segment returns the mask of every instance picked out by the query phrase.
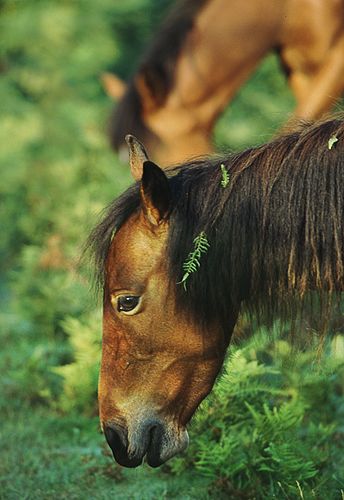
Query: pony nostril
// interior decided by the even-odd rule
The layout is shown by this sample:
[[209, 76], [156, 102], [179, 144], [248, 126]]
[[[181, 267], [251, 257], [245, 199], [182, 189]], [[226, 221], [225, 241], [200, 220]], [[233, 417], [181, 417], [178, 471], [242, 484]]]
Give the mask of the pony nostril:
[[107, 442], [111, 449], [114, 454], [121, 453], [126, 450], [126, 445], [125, 440], [123, 434], [120, 429], [113, 427], [115, 426], [108, 427], [110, 426], [104, 426], [104, 432], [106, 439]]
[[164, 431], [162, 424], [158, 422], [149, 428], [149, 444], [147, 452], [147, 460], [149, 465], [153, 467], [157, 467], [162, 464], [161, 455], [161, 450]]
[[112, 451], [115, 460], [121, 465], [128, 467], [136, 467], [142, 463], [142, 457], [137, 457], [128, 454], [127, 447], [128, 444], [126, 431], [121, 427], [111, 424], [111, 426], [104, 426], [104, 432], [106, 440]]

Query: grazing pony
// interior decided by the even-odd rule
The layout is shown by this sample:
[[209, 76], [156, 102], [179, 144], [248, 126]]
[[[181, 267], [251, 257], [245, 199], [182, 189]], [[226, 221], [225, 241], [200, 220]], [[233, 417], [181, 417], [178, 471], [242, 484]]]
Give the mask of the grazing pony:
[[291, 320], [296, 314], [295, 302], [301, 301], [309, 290], [316, 295], [333, 296], [344, 290], [344, 120], [339, 118], [307, 126], [260, 146], [223, 158], [201, 159], [164, 171], [148, 159], [143, 146], [132, 136], [128, 136], [131, 171], [137, 182], [110, 205], [104, 218], [91, 234], [89, 242], [94, 253], [99, 280], [103, 288], [103, 344], [99, 389], [100, 417], [106, 438], [118, 463], [130, 467], [138, 466], [146, 455], [150, 466], [158, 466], [186, 447], [188, 442], [186, 426], [198, 406], [211, 390], [221, 367], [239, 312], [244, 308], [269, 318], [281, 312]]
[[[306, 120], [316, 118], [331, 107], [344, 91], [344, 0], [181, 0], [175, 7], [164, 23], [130, 82], [110, 121], [110, 136], [113, 147], [119, 151], [123, 145], [125, 134], [132, 133], [143, 141], [153, 154], [153, 158], [162, 164], [180, 162], [193, 155], [208, 154], [211, 150], [211, 133], [217, 118], [267, 53], [274, 49], [278, 53], [297, 103], [295, 116]], [[116, 78], [105, 75], [104, 83], [110, 92], [121, 94], [125, 86]]]

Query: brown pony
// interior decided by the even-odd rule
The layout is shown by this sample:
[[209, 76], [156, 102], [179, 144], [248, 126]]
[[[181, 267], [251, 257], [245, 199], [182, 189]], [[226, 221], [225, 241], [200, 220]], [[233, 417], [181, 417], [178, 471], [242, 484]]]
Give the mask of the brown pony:
[[317, 296], [331, 296], [344, 290], [344, 119], [334, 119], [300, 129], [260, 146], [227, 157], [194, 161], [165, 172], [148, 160], [142, 145], [132, 136], [128, 136], [131, 170], [137, 182], [111, 204], [104, 219], [91, 234], [90, 243], [95, 255], [99, 279], [104, 289], [103, 320], [103, 348], [99, 389], [100, 417], [106, 438], [118, 463], [130, 467], [138, 466], [146, 455], [150, 466], [158, 466], [186, 447], [188, 442], [186, 426], [199, 404], [211, 390], [221, 367], [240, 310], [245, 308], [269, 319], [279, 312], [292, 319], [297, 313], [296, 303], [310, 290]]
[[[120, 150], [126, 134], [133, 133], [148, 146], [154, 158], [162, 164], [179, 162], [192, 155], [206, 154], [211, 151], [211, 132], [218, 117], [265, 55], [272, 50], [277, 51], [297, 102], [295, 114], [298, 118], [311, 119], [318, 117], [332, 105], [344, 92], [344, 0], [183, 0], [178, 2], [158, 33], [127, 88], [123, 98], [112, 116], [110, 127], [111, 140], [115, 149]], [[110, 92], [121, 93], [124, 88], [117, 78], [106, 75], [104, 82]]]

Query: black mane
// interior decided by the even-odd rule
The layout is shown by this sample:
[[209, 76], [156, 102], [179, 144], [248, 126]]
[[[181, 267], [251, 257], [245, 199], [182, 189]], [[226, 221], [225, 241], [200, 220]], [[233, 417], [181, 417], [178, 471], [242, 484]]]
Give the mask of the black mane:
[[196, 16], [208, 0], [179, 0], [160, 27], [151, 44], [142, 59], [134, 75], [128, 84], [127, 91], [110, 118], [109, 133], [112, 146], [117, 150], [123, 145], [125, 135], [129, 133], [135, 135], [140, 141], [145, 142], [148, 136], [152, 139], [158, 140], [151, 131], [145, 125], [142, 119], [142, 105], [140, 96], [136, 86], [135, 78], [138, 74], [143, 78], [152, 97], [158, 105], [163, 103], [174, 82], [174, 70], [176, 60], [181, 50], [187, 34], [192, 28]]
[[[173, 199], [168, 247], [168, 263], [171, 283], [174, 284], [180, 308], [190, 312], [197, 321], [208, 323], [218, 319], [225, 327], [231, 317], [231, 308], [243, 303], [249, 310], [273, 317], [276, 311], [284, 310], [289, 316], [294, 314], [294, 299], [302, 299], [309, 290], [328, 295], [344, 289], [344, 120], [338, 118], [302, 128], [263, 145], [223, 158], [205, 159], [184, 164], [174, 170], [169, 178]], [[99, 276], [103, 274], [106, 257], [113, 233], [140, 205], [138, 183], [110, 205], [106, 216], [89, 238], [95, 255]], [[186, 292], [180, 283], [183, 273], [183, 264], [194, 247], [193, 239], [204, 230], [210, 245], [206, 254], [202, 255], [200, 268], [189, 276]], [[223, 176], [221, 165], [224, 165], [229, 175], [229, 184], [224, 188], [222, 184]], [[331, 138], [338, 139], [331, 146]]]

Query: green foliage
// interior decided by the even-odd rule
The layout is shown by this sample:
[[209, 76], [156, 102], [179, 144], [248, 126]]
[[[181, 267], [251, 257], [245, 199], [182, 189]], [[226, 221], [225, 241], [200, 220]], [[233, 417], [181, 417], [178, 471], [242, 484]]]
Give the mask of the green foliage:
[[109, 68], [117, 73], [121, 76], [126, 78], [130, 77], [133, 71], [141, 59], [143, 47], [143, 40], [147, 44], [152, 39], [163, 17], [170, 7], [174, 5], [173, 0], [129, 0], [125, 2], [114, 2], [110, 0], [108, 12], [115, 42], [118, 50]]
[[82, 413], [94, 414], [97, 408], [96, 404], [97, 398], [97, 383], [99, 370], [101, 343], [100, 341], [101, 337], [100, 327], [101, 323], [101, 315], [99, 310], [97, 314], [93, 313], [82, 321], [68, 316], [62, 323], [62, 328], [68, 335], [74, 354], [74, 360], [66, 365], [54, 368], [54, 372], [63, 377], [63, 390], [58, 400], [57, 407], [65, 412], [75, 411]]
[[[95, 413], [100, 347], [100, 316], [88, 284], [88, 272], [79, 262], [83, 243], [99, 212], [130, 183], [129, 169], [110, 150], [105, 132], [107, 118], [113, 105], [102, 89], [100, 78], [103, 71], [114, 70], [126, 78], [132, 73], [144, 47], [172, 0], [130, 0], [126, 2], [82, 0], [1, 0], [0, 5], [0, 93], [1, 97], [0, 148], [1, 181], [0, 185], [1, 263], [0, 299], [1, 303], [0, 410], [2, 419], [0, 475], [6, 498], [54, 498], [78, 498], [87, 495], [91, 498], [180, 498], [180, 491], [187, 491], [184, 498], [214, 498], [204, 490], [210, 480], [224, 490], [224, 498], [246, 495], [252, 498], [299, 498], [301, 489], [306, 497], [335, 498], [341, 487], [343, 416], [343, 371], [340, 363], [325, 356], [316, 370], [313, 352], [291, 353], [290, 345], [282, 341], [272, 343], [262, 336], [256, 345], [253, 341], [231, 354], [228, 369], [212, 396], [199, 412], [192, 427], [190, 452], [184, 457], [171, 462], [173, 471], [184, 474], [166, 490], [166, 476], [159, 480], [144, 468], [142, 476], [129, 476], [128, 488], [113, 490], [118, 471], [104, 454], [95, 422], [81, 416]], [[239, 148], [261, 142], [270, 137], [292, 109], [293, 101], [275, 57], [270, 55], [217, 123], [215, 138], [221, 148]], [[198, 268], [210, 244], [202, 232], [194, 241], [195, 246], [185, 262], [183, 284]], [[191, 493], [186, 487], [192, 477], [202, 488]], [[144, 479], [148, 494], [143, 496], [141, 483]], [[24, 452], [18, 461], [18, 441]], [[222, 170], [224, 184], [229, 180]]]
[[59, 365], [70, 361], [71, 357], [71, 352], [69, 344], [52, 341], [42, 341], [39, 343], [32, 342], [29, 337], [19, 337], [18, 330], [16, 330], [14, 343], [12, 333], [6, 335], [2, 334], [3, 347], [0, 362], [1, 381], [0, 402], [0, 413], [11, 408], [17, 411], [25, 404], [31, 405], [32, 409], [42, 405], [48, 405], [61, 393], [61, 382], [58, 376], [49, 370], [49, 366]]
[[183, 268], [184, 274], [180, 283], [182, 283], [186, 292], [186, 283], [188, 279], [192, 273], [197, 272], [201, 264], [200, 260], [203, 254], [207, 252], [210, 246], [206, 235], [203, 230], [200, 234], [195, 237], [193, 241], [194, 245], [194, 249], [190, 252], [187, 258], [183, 264]]
[[82, 281], [80, 276], [62, 267], [55, 267], [54, 262], [50, 268], [49, 262], [45, 263], [45, 259], [61, 259], [55, 251], [32, 245], [29, 245], [23, 248], [18, 262], [20, 266], [11, 275], [13, 293], [19, 299], [14, 302], [13, 307], [15, 311], [22, 319], [27, 321], [27, 328], [31, 329], [36, 338], [63, 338], [61, 327], [61, 321], [67, 315], [79, 315], [85, 310], [85, 306], [89, 300], [89, 292]]
[[265, 334], [252, 339], [243, 347], [232, 352], [227, 363], [226, 371], [213, 392], [198, 413], [191, 430], [191, 445], [185, 457], [177, 459], [172, 464], [172, 471], [179, 473], [187, 468], [194, 468], [214, 481], [215, 486], [229, 493], [238, 492], [248, 498], [296, 498], [299, 494], [299, 485], [307, 498], [338, 498], [344, 486], [343, 435], [343, 419], [344, 367], [343, 358], [337, 361], [325, 354], [317, 363], [314, 352], [293, 353], [290, 344], [281, 340], [272, 340]]
[[223, 188], [226, 188], [229, 183], [229, 174], [224, 164], [221, 164], [221, 172], [222, 176], [221, 185]]

